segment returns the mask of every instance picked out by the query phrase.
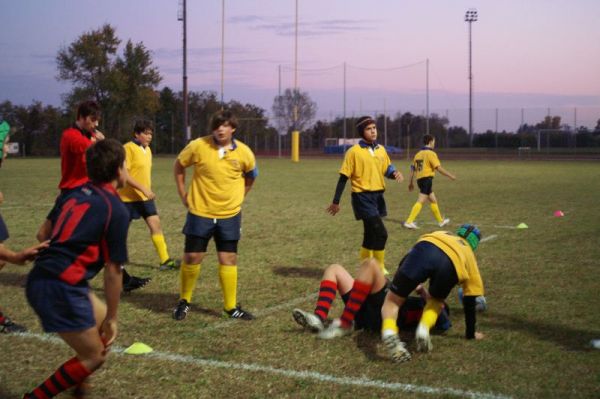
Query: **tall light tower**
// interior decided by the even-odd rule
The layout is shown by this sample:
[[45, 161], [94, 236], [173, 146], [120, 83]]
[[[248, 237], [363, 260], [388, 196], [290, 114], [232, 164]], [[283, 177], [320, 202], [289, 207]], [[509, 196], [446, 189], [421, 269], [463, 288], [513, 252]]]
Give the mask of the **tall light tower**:
[[186, 0], [179, 0], [178, 20], [183, 22], [183, 95], [184, 117], [183, 123], [186, 141], [186, 143], [190, 141], [191, 137], [191, 132], [189, 126], [189, 110], [188, 101], [187, 78], [187, 19]]
[[472, 49], [471, 30], [472, 22], [476, 22], [478, 18], [477, 10], [472, 8], [467, 11], [465, 15], [465, 20], [469, 26], [469, 73], [468, 77], [469, 81], [469, 137], [470, 145], [472, 148], [473, 140], [473, 111], [472, 107], [473, 93], [473, 86], [472, 63]]

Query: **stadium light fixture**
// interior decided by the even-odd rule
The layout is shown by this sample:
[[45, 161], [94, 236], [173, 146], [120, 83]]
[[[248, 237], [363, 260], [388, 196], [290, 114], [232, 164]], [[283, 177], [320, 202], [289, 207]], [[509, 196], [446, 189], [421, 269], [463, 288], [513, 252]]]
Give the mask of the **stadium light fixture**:
[[478, 21], [478, 14], [477, 10], [472, 8], [468, 10], [465, 15], [465, 22], [467, 22], [469, 27], [469, 72], [468, 76], [469, 82], [469, 137], [470, 145], [472, 148], [473, 140], [473, 86], [472, 63], [472, 52], [471, 27], [472, 23]]

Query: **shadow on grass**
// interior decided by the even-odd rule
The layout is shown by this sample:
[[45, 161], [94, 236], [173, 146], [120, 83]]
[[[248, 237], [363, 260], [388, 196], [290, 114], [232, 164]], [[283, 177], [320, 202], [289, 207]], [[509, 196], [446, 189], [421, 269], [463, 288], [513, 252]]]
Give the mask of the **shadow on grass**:
[[[173, 310], [179, 300], [178, 294], [168, 293], [144, 292], [143, 289], [128, 293], [124, 293], [121, 297], [121, 301], [124, 302], [129, 303], [141, 309], [146, 309], [156, 313], [164, 314], [166, 313], [170, 314]], [[218, 310], [203, 308], [197, 305], [193, 304], [191, 306], [191, 311], [220, 318], [222, 314]]]
[[26, 286], [27, 279], [27, 275], [8, 272], [0, 272], [0, 285], [6, 286], [10, 286], [22, 288]]
[[22, 396], [22, 392], [21, 395], [14, 393], [10, 393], [6, 391], [5, 391], [3, 387], [0, 387], [0, 399], [6, 399], [20, 397]]
[[570, 351], [588, 351], [592, 349], [586, 347], [590, 340], [598, 338], [598, 331], [576, 329], [561, 325], [547, 323], [542, 321], [536, 320], [525, 319], [521, 317], [508, 314], [498, 313], [494, 312], [493, 314], [490, 313], [485, 323], [493, 327], [513, 331], [518, 331], [541, 340], [552, 342]]
[[304, 278], [309, 278], [320, 279], [323, 274], [323, 270], [319, 268], [301, 267], [295, 267], [277, 266], [272, 268], [273, 272], [278, 275], [285, 277], [291, 277], [295, 278], [299, 277]]

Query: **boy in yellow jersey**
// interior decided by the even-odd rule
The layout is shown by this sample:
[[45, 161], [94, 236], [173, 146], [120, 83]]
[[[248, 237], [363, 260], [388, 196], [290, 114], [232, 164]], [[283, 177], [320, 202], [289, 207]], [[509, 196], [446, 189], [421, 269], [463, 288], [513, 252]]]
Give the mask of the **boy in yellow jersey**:
[[152, 153], [150, 147], [153, 135], [153, 128], [151, 122], [142, 119], [134, 124], [134, 139], [124, 145], [126, 157], [126, 165], [128, 174], [126, 186], [118, 191], [119, 195], [129, 212], [131, 220], [143, 218], [151, 232], [151, 238], [160, 260], [159, 270], [174, 270], [178, 268], [178, 262], [169, 256], [167, 245], [162, 231], [161, 224], [154, 200], [156, 196], [151, 187]]
[[476, 331], [476, 297], [484, 295], [483, 284], [474, 253], [481, 238], [481, 233], [475, 225], [463, 224], [457, 231], [457, 236], [445, 231], [438, 231], [421, 236], [417, 242], [400, 263], [382, 307], [382, 339], [390, 357], [395, 361], [402, 362], [410, 360], [411, 356], [406, 347], [405, 343], [400, 340], [396, 323], [398, 312], [408, 296], [418, 285], [429, 279], [429, 291], [431, 296], [427, 301], [420, 321], [416, 331], [417, 352], [429, 352], [432, 348], [429, 331], [435, 324], [445, 299], [455, 285], [460, 284], [464, 291], [463, 302], [466, 330], [465, 339], [483, 339], [484, 335]]
[[378, 261], [384, 274], [388, 274], [384, 262], [387, 231], [382, 219], [387, 213], [385, 201], [383, 196], [385, 189], [384, 176], [402, 183], [403, 179], [402, 174], [396, 170], [383, 146], [377, 143], [377, 130], [375, 120], [368, 116], [362, 116], [356, 123], [357, 132], [361, 138], [360, 142], [351, 147], [346, 153], [339, 173], [340, 175], [333, 200], [326, 210], [332, 215], [336, 215], [340, 209], [339, 203], [348, 178], [350, 179], [352, 189], [351, 200], [355, 218], [363, 221], [364, 232], [362, 246], [359, 253], [361, 260], [373, 257]]
[[[242, 309], [237, 303], [237, 248], [241, 230], [241, 208], [244, 198], [250, 190], [258, 173], [254, 155], [248, 146], [232, 137], [239, 123], [231, 111], [218, 111], [211, 119], [211, 134], [191, 141], [180, 153], [174, 165], [174, 174], [178, 192], [183, 204], [188, 210], [186, 221], [183, 230], [185, 237], [184, 256], [180, 271], [181, 284], [180, 289], [180, 301], [171, 314], [175, 320], [183, 320], [188, 313], [193, 291], [200, 272], [201, 263], [206, 254], [208, 242], [214, 237], [219, 265], [219, 275], [223, 296], [225, 314], [231, 318], [249, 320], [254, 318], [252, 314]], [[185, 169], [189, 167], [193, 167], [193, 176], [191, 186], [186, 190]]]
[[423, 204], [429, 200], [431, 209], [440, 227], [447, 225], [451, 220], [442, 217], [438, 206], [437, 199], [432, 189], [432, 184], [436, 170], [452, 180], [457, 179], [454, 175], [443, 168], [436, 154], [433, 150], [435, 146], [435, 138], [427, 133], [424, 137], [424, 147], [415, 155], [411, 169], [410, 181], [408, 188], [411, 192], [414, 188], [413, 181], [416, 174], [417, 184], [420, 191], [417, 201], [414, 205], [407, 220], [404, 222], [403, 226], [410, 229], [416, 229], [418, 228], [414, 221], [420, 212]]

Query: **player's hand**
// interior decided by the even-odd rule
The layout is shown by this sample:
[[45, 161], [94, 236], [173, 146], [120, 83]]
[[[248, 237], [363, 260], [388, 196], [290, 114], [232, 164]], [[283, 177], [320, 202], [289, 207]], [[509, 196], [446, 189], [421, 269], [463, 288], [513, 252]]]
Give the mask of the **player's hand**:
[[395, 171], [393, 174], [393, 176], [396, 181], [396, 182], [400, 183], [404, 181], [404, 178], [401, 172], [399, 171]]
[[483, 333], [479, 332], [475, 332], [475, 339], [478, 340], [482, 340], [486, 337], [485, 336]]
[[3, 203], [4, 199], [3, 194], [4, 193], [0, 192], [0, 204]]
[[189, 207], [187, 199], [187, 192], [182, 196], [180, 197], [183, 205], [187, 208], [189, 208]]
[[339, 212], [340, 208], [339, 204], [335, 204], [333, 203], [327, 207], [326, 210], [327, 212], [333, 216], [337, 214]]
[[102, 324], [100, 330], [101, 338], [105, 346], [105, 347], [109, 347], [115, 340], [117, 336], [118, 330], [117, 324], [117, 320], [113, 319], [105, 319]]
[[451, 180], [455, 181], [453, 180], [456, 180], [456, 176], [452, 174], [448, 174], [450, 175], [448, 176]]
[[22, 260], [21, 264], [32, 260], [40, 254], [38, 253], [44, 249], [48, 248], [50, 241], [49, 239], [38, 244], [31, 247], [25, 249], [18, 254], [18, 255]]
[[94, 132], [94, 136], [96, 141], [100, 141], [105, 139], [105, 135], [101, 132], [99, 130], [95, 130]]
[[414, 189], [414, 185], [412, 181], [411, 181], [408, 186], [409, 193], [410, 191], [411, 193]]
[[144, 195], [150, 200], [154, 200], [156, 198], [156, 194], [153, 191], [149, 190], [145, 190]]

